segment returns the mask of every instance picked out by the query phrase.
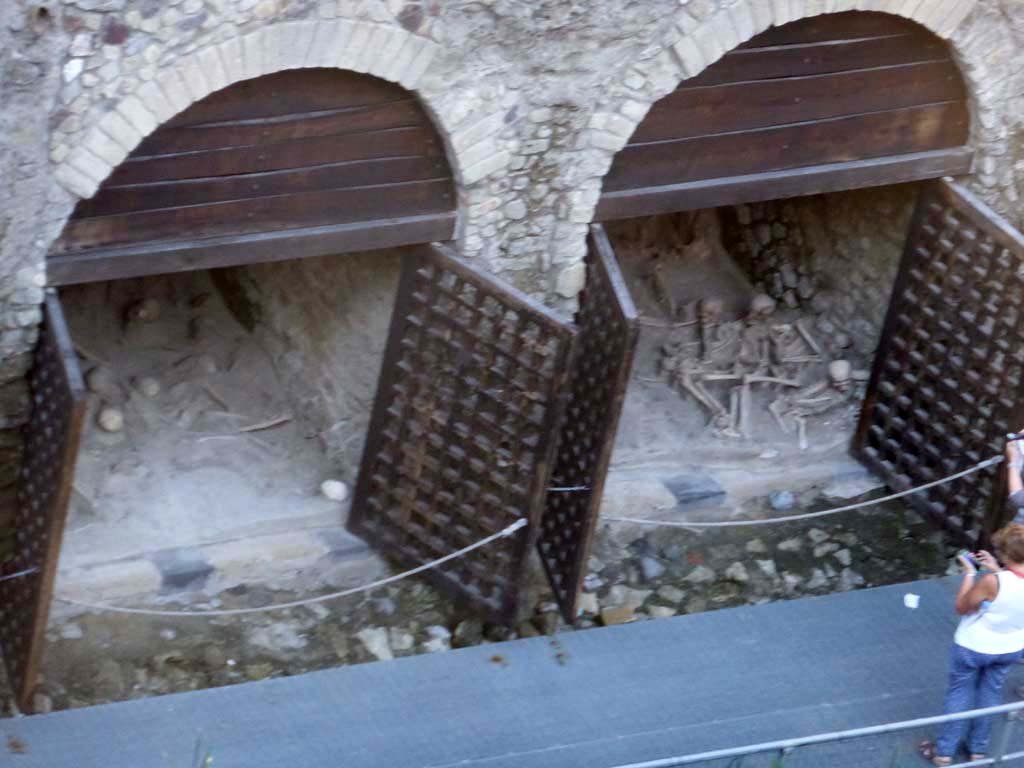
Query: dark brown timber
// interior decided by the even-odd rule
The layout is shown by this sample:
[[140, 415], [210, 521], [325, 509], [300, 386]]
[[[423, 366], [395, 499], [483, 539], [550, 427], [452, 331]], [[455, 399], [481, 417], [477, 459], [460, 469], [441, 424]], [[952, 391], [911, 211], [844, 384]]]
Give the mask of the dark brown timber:
[[[848, 188], [853, 163], [888, 160], [870, 165], [873, 184], [897, 183], [917, 178], [934, 178], [936, 153], [957, 151], [957, 161], [963, 157], [970, 129], [965, 85], [948, 45], [919, 25], [894, 16], [870, 12], [851, 12], [814, 17], [771, 29], [730, 52], [695, 78], [680, 83], [676, 90], [654, 104], [625, 147], [617, 155], [605, 180], [598, 220], [720, 204], [724, 187], [735, 190], [725, 197], [737, 202], [806, 194]], [[769, 177], [787, 179], [785, 194], [770, 188], [762, 182]], [[940, 166], [939, 173], [963, 172], [962, 162], [956, 170]]]
[[45, 315], [29, 379], [31, 414], [24, 432], [24, 451], [19, 470], [15, 522], [15, 545], [13, 556], [0, 565], [0, 576], [32, 571], [27, 575], [0, 582], [0, 652], [19, 705], [24, 711], [31, 711], [48, 618], [85, 410], [85, 389], [58, 298], [52, 293], [45, 301]]
[[[943, 180], [924, 187], [916, 209], [853, 444], [854, 452], [894, 489], [901, 490], [948, 476], [1001, 452], [1006, 432], [1019, 430], [1024, 383], [1024, 237], [961, 186]], [[976, 547], [1005, 520], [998, 465], [910, 497], [906, 500], [943, 527], [962, 545]]]
[[578, 330], [568, 380], [568, 400], [558, 440], [558, 448], [537, 545], [538, 551], [566, 622], [576, 622], [578, 598], [596, 524], [605, 480], [612, 453], [617, 426], [630, 377], [639, 330], [636, 311], [605, 232], [600, 225], [593, 225], [588, 239], [587, 276], [574, 322]]
[[[85, 269], [94, 269], [95, 280], [263, 260], [270, 242], [282, 248], [276, 259], [321, 255], [327, 241], [338, 252], [414, 243], [426, 228], [435, 236], [440, 228], [422, 226], [428, 220], [447, 225], [455, 209], [454, 184], [444, 147], [430, 119], [412, 93], [371, 76], [337, 70], [313, 69], [283, 72], [232, 85], [196, 103], [149, 135], [101, 186], [92, 199], [80, 201], [63, 232], [51, 249], [48, 272], [53, 283], [88, 280]], [[248, 260], [236, 246], [223, 255], [216, 246], [226, 241], [232, 246], [255, 241], [258, 250]], [[412, 224], [384, 232], [395, 221]], [[449, 238], [452, 230], [444, 226], [439, 238]], [[154, 264], [141, 263], [150, 254]]]
[[574, 331], [537, 302], [455, 258], [446, 248], [422, 247], [406, 254], [348, 527], [405, 566], [419, 566], [452, 553], [524, 519], [528, 524], [516, 533], [424, 573], [436, 584], [493, 620], [513, 622], [524, 584], [526, 556], [535, 542], [550, 476]]

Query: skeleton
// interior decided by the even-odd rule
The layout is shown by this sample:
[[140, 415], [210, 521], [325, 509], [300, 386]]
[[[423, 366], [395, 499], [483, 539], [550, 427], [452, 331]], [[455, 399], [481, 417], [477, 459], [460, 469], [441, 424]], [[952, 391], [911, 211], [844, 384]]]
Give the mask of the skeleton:
[[854, 383], [864, 375], [860, 372], [854, 372], [850, 363], [845, 360], [836, 360], [829, 364], [827, 378], [778, 398], [769, 405], [769, 409], [783, 431], [787, 433], [791, 431], [786, 421], [787, 417], [796, 425], [800, 450], [806, 450], [808, 446], [806, 431], [806, 422], [809, 417], [821, 415], [853, 400], [856, 393]]

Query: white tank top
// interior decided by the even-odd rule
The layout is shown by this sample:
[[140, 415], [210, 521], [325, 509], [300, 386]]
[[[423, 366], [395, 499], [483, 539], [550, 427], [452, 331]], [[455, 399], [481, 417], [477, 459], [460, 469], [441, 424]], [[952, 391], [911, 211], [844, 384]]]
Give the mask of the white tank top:
[[961, 619], [954, 637], [954, 642], [962, 647], [984, 654], [1000, 654], [1013, 653], [1024, 649], [1024, 578], [1004, 569], [996, 573], [999, 585], [998, 594], [987, 607]]

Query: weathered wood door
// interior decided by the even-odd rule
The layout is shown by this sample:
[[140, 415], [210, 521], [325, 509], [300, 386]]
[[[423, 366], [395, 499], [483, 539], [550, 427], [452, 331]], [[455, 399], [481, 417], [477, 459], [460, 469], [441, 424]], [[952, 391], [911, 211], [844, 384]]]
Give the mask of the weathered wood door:
[[455, 258], [445, 247], [421, 247], [406, 254], [348, 527], [405, 565], [417, 566], [438, 559], [523, 519], [529, 524], [517, 533], [427, 572], [436, 585], [496, 620], [513, 621], [525, 575], [526, 557], [535, 540], [556, 447], [555, 438], [561, 417], [574, 329], [533, 300]]
[[18, 479], [14, 554], [0, 568], [0, 576], [11, 576], [0, 582], [0, 648], [10, 683], [23, 710], [30, 710], [43, 643], [85, 411], [85, 388], [58, 298], [51, 294], [46, 299], [44, 321], [35, 353], [34, 365], [29, 377], [31, 417], [24, 431], [24, 449]]
[[636, 311], [607, 236], [600, 225], [592, 225], [588, 243], [586, 282], [574, 322], [578, 332], [568, 380], [568, 400], [558, 438], [558, 450], [538, 540], [538, 551], [566, 621], [574, 622], [577, 615], [577, 601], [597, 520], [604, 482], [612, 453], [617, 426], [630, 376], [639, 330]]
[[[923, 188], [915, 211], [854, 442], [854, 452], [894, 489], [901, 490], [953, 474], [1002, 451], [1005, 433], [1024, 427], [1024, 413], [1020, 406], [1024, 390], [1024, 237], [963, 187], [949, 181], [935, 181]], [[909, 502], [965, 545], [974, 546], [1005, 520], [1000, 467], [992, 467], [907, 498]]]

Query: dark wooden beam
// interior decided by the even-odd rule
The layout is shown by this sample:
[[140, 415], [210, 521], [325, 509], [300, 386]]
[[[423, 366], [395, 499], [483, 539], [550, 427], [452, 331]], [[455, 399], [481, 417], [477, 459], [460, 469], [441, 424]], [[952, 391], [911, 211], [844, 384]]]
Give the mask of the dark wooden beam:
[[750, 202], [909, 182], [941, 177], [962, 175], [970, 172], [974, 151], [967, 146], [947, 149], [819, 165], [753, 174], [700, 180], [683, 183], [608, 192], [600, 196], [595, 217], [595, 221], [605, 221]]
[[348, 224], [281, 230], [263, 233], [142, 244], [118, 247], [98, 248], [71, 253], [51, 254], [47, 263], [48, 285], [63, 285], [283, 260], [337, 254], [448, 240], [453, 237], [456, 218], [454, 211], [435, 214], [378, 220]]

